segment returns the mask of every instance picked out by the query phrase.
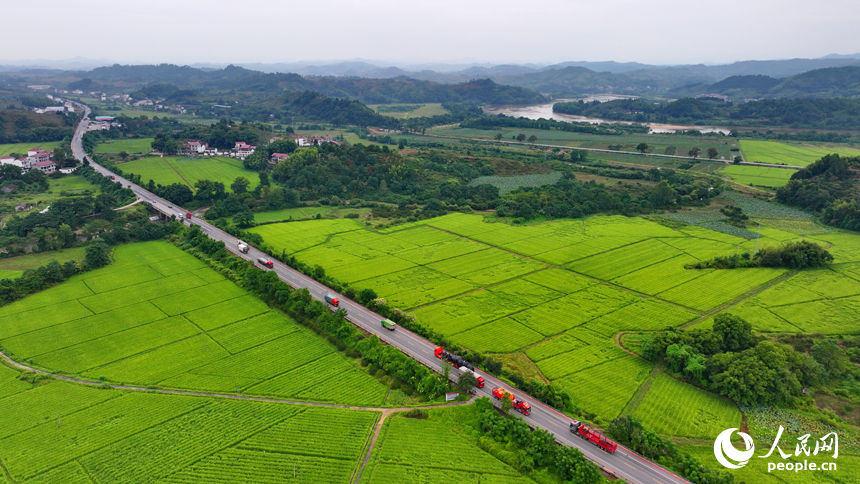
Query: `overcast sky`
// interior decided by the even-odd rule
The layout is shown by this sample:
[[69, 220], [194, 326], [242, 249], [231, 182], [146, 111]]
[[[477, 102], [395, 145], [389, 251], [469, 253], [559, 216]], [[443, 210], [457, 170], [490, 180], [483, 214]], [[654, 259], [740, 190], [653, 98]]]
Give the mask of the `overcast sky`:
[[832, 53], [847, 54], [860, 53], [860, 9], [856, 0], [727, 0], [707, 2], [688, 0], [323, 0], [300, 2], [288, 0], [124, 0], [104, 2], [57, 0], [2, 0], [3, 28], [0, 57], [3, 62], [36, 59], [58, 60], [81, 57], [127, 63], [216, 63], [283, 62], [364, 58], [402, 64], [430, 62], [549, 63], [568, 61], [634, 61], [658, 64], [699, 63], [727, 63], [739, 60], [819, 57]]

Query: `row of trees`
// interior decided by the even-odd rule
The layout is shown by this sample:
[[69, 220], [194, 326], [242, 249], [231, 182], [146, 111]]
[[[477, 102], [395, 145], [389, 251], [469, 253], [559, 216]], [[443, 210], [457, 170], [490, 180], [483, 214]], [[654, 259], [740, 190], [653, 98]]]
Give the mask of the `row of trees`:
[[537, 120], [529, 119], [522, 117], [516, 118], [500, 114], [495, 116], [487, 116], [462, 122], [460, 127], [490, 130], [505, 127], [511, 127], [527, 129], [554, 130], [602, 135], [620, 135], [637, 133], [646, 134], [651, 130], [648, 126], [633, 124], [607, 123], [595, 124], [583, 122], [568, 122], [542, 118]]

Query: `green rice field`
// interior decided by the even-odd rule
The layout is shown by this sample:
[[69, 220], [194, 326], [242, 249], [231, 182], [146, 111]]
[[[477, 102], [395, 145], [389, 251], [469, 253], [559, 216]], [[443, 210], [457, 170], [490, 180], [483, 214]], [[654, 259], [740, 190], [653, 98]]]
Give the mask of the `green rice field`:
[[748, 140], [740, 140], [739, 144], [746, 161], [763, 163], [780, 164], [795, 166], [807, 166], [827, 154], [835, 153], [847, 156], [860, 156], [860, 150], [851, 148], [838, 147], [811, 146], [799, 144], [792, 144], [770, 141]]
[[428, 418], [422, 419], [406, 418], [401, 415], [395, 415], [385, 420], [379, 437], [359, 482], [363, 484], [395, 484], [406, 483], [457, 482], [501, 484], [505, 483], [526, 484], [534, 482], [480, 446], [476, 438], [478, 424], [476, 412], [472, 406], [430, 410]]
[[258, 178], [257, 173], [244, 169], [241, 160], [231, 158], [215, 157], [198, 159], [174, 157], [149, 157], [122, 163], [117, 165], [127, 174], [136, 174], [141, 176], [141, 180], [145, 185], [150, 178], [158, 184], [167, 185], [175, 183], [185, 184], [194, 190], [194, 184], [199, 180], [204, 179], [223, 183], [228, 191], [230, 191], [230, 185], [236, 177], [243, 176], [255, 183]]
[[129, 138], [127, 139], [111, 139], [97, 145], [95, 149], [95, 153], [111, 153], [115, 154], [123, 151], [130, 154], [145, 154], [152, 151], [151, 144], [154, 138], [139, 138], [135, 139]]
[[0, 415], [0, 451], [3, 468], [13, 480], [0, 482], [38, 483], [147, 482], [199, 483], [218, 482], [281, 482], [287, 473], [309, 483], [348, 482], [361, 465], [378, 412], [306, 406], [100, 389], [59, 381], [45, 381], [34, 386], [17, 379], [20, 373], [0, 365], [0, 402], [5, 410]]
[[[442, 107], [441, 103], [424, 103], [420, 104], [384, 104], [368, 105], [369, 108], [379, 112], [379, 114], [400, 119], [405, 119], [419, 117], [425, 117], [448, 114], [448, 111]], [[417, 108], [404, 111], [389, 111], [384, 109], [399, 106], [405, 106], [407, 107], [418, 106]]]
[[718, 174], [727, 175], [737, 182], [746, 185], [764, 186], [777, 188], [785, 185], [796, 170], [772, 167], [763, 167], [744, 165], [730, 165], [720, 170]]
[[[324, 220], [264, 225], [252, 229], [278, 250], [285, 250], [308, 264], [319, 264], [331, 275], [357, 289], [371, 288], [391, 306], [409, 310], [421, 322], [466, 348], [481, 352], [527, 358], [542, 377], [567, 389], [579, 406], [607, 423], [626, 407], [651, 372], [651, 364], [628, 355], [612, 338], [624, 331], [655, 331], [710, 319], [710, 315], [726, 310], [746, 316], [758, 330], [836, 333], [856, 332], [850, 322], [860, 320], [860, 237], [809, 225], [808, 215], [756, 200], [735, 196], [745, 211], [764, 216], [760, 239], [752, 240], [694, 225], [674, 229], [640, 218], [604, 216], [518, 226], [486, 221], [478, 214], [453, 214], [373, 232], [350, 220]], [[830, 249], [841, 263], [810, 275], [777, 269], [698, 270], [685, 268], [686, 264], [805, 237], [790, 231], [797, 225], [821, 242], [832, 244]], [[737, 417], [737, 410], [689, 385], [658, 379], [645, 393], [635, 411], [647, 416], [683, 411], [675, 404], [660, 401], [664, 386], [681, 386], [673, 390], [701, 409], [702, 415], [678, 415], [671, 421], [686, 422], [698, 419], [704, 427], [653, 422], [662, 434], [694, 437]], [[599, 389], [600, 401], [575, 390], [584, 386]], [[679, 213], [680, 219], [698, 222], [705, 215]]]
[[388, 389], [352, 362], [334, 351], [325, 341], [281, 313], [276, 312], [198, 260], [166, 242], [149, 242], [119, 246], [114, 254], [115, 262], [107, 267], [75, 276], [62, 284], [0, 308], [0, 343], [9, 353], [47, 369], [116, 382], [183, 389], [255, 395], [370, 406], [382, 404]]
[[26, 156], [28, 151], [34, 148], [40, 148], [44, 150], [54, 150], [60, 145], [60, 141], [53, 141], [51, 142], [39, 142], [29, 143], [7, 144], [0, 144], [0, 156], [7, 156], [13, 153], [21, 154]]

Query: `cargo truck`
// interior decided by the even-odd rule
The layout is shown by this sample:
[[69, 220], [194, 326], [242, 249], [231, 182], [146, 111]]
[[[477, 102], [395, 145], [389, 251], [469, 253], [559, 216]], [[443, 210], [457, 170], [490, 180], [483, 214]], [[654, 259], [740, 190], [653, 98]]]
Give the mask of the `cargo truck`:
[[505, 397], [511, 400], [514, 409], [521, 413], [525, 415], [529, 415], [531, 407], [529, 403], [522, 400], [517, 399], [513, 394], [500, 387], [492, 388], [492, 394], [494, 398], [501, 400]]
[[474, 371], [474, 366], [470, 363], [458, 355], [446, 352], [442, 347], [435, 347], [434, 354], [437, 358], [446, 360], [450, 362], [457, 367], [465, 367], [470, 370]]
[[191, 219], [192, 218], [192, 214], [190, 213], [186, 213], [186, 217], [187, 219]]
[[604, 436], [585, 426], [579, 420], [573, 420], [569, 425], [570, 432], [574, 433], [579, 436], [579, 437], [589, 441], [603, 450], [608, 453], [614, 453], [617, 448], [617, 444]]
[[249, 251], [249, 247], [247, 244], [240, 240], [238, 240], [237, 245], [237, 249], [242, 253], [247, 254]]
[[464, 366], [459, 368], [461, 375], [467, 372], [472, 374], [475, 378], [477, 382], [477, 386], [482, 389], [485, 385], [485, 381], [484, 378], [480, 376], [476, 371], [471, 370]]
[[383, 319], [381, 322], [381, 326], [385, 329], [392, 331], [394, 331], [395, 330], [397, 325], [392, 321], [388, 319]]
[[273, 262], [265, 258], [258, 258], [257, 261], [260, 264], [268, 268], [273, 268]]
[[332, 305], [332, 306], [337, 307], [339, 306], [339, 302], [338, 298], [331, 294], [326, 294], [325, 297], [325, 302]]

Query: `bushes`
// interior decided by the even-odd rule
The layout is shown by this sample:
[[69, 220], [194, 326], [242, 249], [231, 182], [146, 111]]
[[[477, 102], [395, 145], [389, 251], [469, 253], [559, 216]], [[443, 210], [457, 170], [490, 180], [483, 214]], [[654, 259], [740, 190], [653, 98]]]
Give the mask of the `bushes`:
[[819, 245], [809, 241], [804, 240], [797, 242], [790, 242], [780, 247], [764, 247], [754, 254], [745, 253], [728, 256], [719, 256], [709, 260], [687, 265], [687, 269], [727, 269], [757, 267], [786, 267], [792, 269], [801, 269], [813, 267], [821, 267], [834, 260], [833, 256], [825, 249]]
[[554, 436], [546, 430], [538, 428], [532, 431], [526, 421], [506, 415], [502, 416], [495, 410], [491, 401], [485, 397], [477, 400], [475, 404], [478, 408], [480, 430], [488, 436], [481, 439], [481, 448], [496, 448], [491, 443], [484, 440], [488, 437], [498, 443], [504, 444], [507, 452], [505, 462], [523, 472], [529, 472], [536, 468], [547, 469], [564, 481], [572, 481], [584, 484], [600, 482], [602, 476], [596, 465], [586, 460], [580, 449], [557, 445]]

